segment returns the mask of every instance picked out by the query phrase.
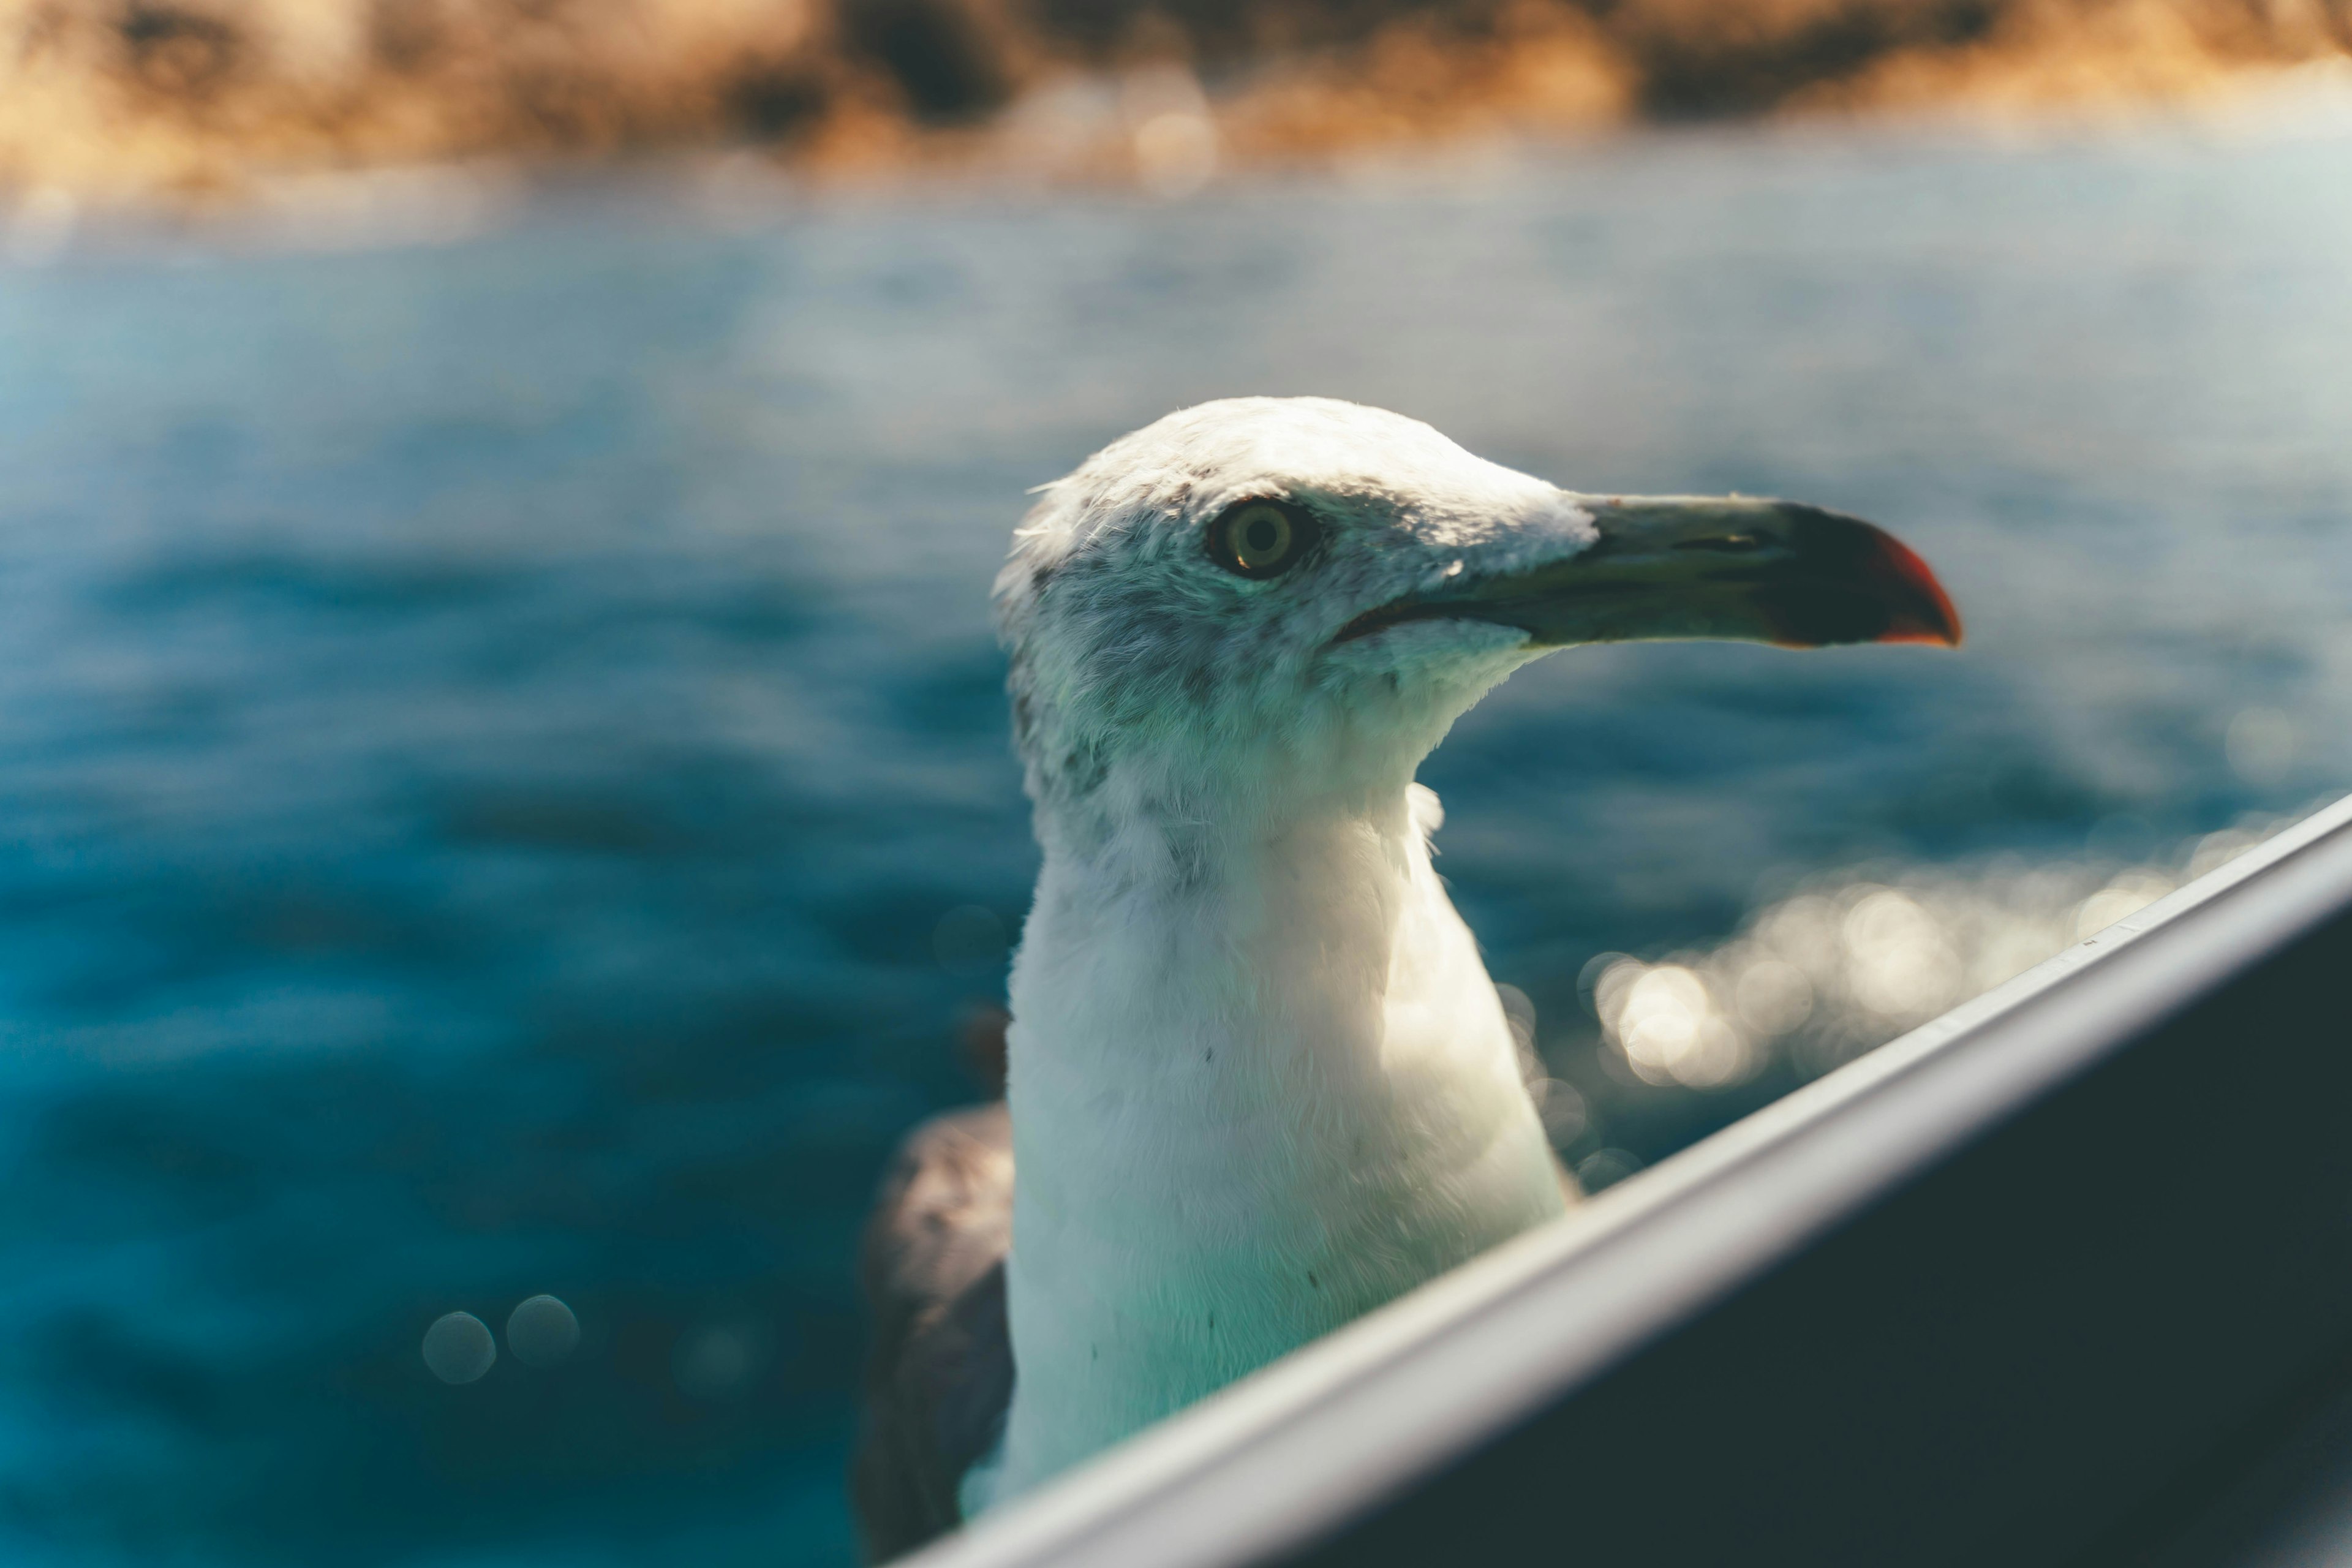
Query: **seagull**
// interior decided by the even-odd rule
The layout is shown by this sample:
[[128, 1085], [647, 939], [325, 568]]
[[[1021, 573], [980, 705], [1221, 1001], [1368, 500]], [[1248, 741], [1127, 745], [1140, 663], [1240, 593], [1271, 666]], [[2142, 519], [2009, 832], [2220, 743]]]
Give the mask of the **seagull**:
[[1115, 442], [1039, 493], [994, 587], [1016, 742], [1044, 859], [1010, 979], [1006, 1100], [934, 1120], [911, 1133], [883, 1184], [862, 1257], [876, 1339], [853, 1486], [869, 1555], [882, 1561], [1036, 1487], [1133, 1433], [1512, 1237], [1559, 1217], [1575, 1199], [1526, 1089], [1503, 1004], [1430, 858], [1440, 807], [1413, 774], [1458, 717], [1517, 668], [1559, 648], [1591, 643], [1706, 637], [1801, 647], [1858, 643], [1959, 644], [1960, 619], [1928, 566], [1892, 536], [1860, 520], [1783, 500], [1579, 494], [1475, 457], [1421, 421], [1328, 398], [1245, 397], [1182, 409]]

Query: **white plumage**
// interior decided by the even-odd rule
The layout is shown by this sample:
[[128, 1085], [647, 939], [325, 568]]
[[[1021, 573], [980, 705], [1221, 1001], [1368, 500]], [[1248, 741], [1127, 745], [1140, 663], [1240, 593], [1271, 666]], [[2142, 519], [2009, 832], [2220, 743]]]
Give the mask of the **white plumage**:
[[[1521, 1082], [1507, 1024], [1472, 939], [1435, 877], [1410, 794], [1414, 768], [1459, 714], [1533, 653], [1523, 632], [1485, 623], [1429, 620], [1332, 647], [1357, 614], [1471, 569], [1525, 565], [1591, 544], [1591, 518], [1557, 489], [1474, 458], [1419, 422], [1339, 403], [1250, 399], [1187, 410], [1115, 444], [1052, 490], [1022, 529], [997, 590], [1045, 866], [1013, 977], [1009, 1089], [1017, 1181], [1008, 1294], [1017, 1383], [992, 1493], [1007, 1496], [1563, 1208], [1557, 1164]], [[1266, 494], [1298, 501], [1324, 520], [1326, 558], [1309, 593], [1297, 575], [1247, 582], [1204, 559], [1200, 530], [1234, 502]]]
[[[1958, 640], [1949, 605], [1916, 558], [1866, 523], [1774, 502], [1583, 497], [1476, 458], [1416, 420], [1330, 400], [1249, 398], [1186, 409], [1113, 444], [1046, 491], [1020, 529], [996, 589], [1018, 742], [1045, 859], [1010, 985], [1011, 1245], [1001, 1280], [1013, 1372], [999, 1443], [961, 1477], [961, 1512], [1020, 1494], [1139, 1428], [1565, 1208], [1564, 1182], [1527, 1093], [1496, 992], [1430, 862], [1437, 801], [1412, 776], [1457, 717], [1517, 667], [1563, 643], [1658, 635], [1778, 641]], [[926, 1276], [910, 1237], [950, 1224], [914, 1199], [919, 1149], [884, 1202], [868, 1270], [888, 1319], [919, 1323], [997, 1287], [961, 1270]], [[882, 1347], [875, 1431], [890, 1434], [889, 1398], [936, 1399], [942, 1358], [921, 1362], [919, 1333]], [[875, 1524], [891, 1442], [872, 1439], [860, 1475], [870, 1530], [884, 1551], [897, 1538]]]

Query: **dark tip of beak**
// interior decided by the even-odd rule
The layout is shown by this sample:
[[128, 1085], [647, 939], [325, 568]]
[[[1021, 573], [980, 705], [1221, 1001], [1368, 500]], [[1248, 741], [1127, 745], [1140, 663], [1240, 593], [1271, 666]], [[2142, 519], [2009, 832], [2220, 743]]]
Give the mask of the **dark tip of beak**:
[[[1965, 637], [1960, 616], [1930, 567], [1906, 545], [1876, 526], [1834, 513], [1791, 508], [1809, 514], [1798, 530], [1809, 549], [1816, 569], [1769, 589], [1763, 602], [1780, 646], [1803, 648], [1846, 643], [1928, 644], [1958, 647]], [[1820, 570], [1835, 562], [1835, 570]]]

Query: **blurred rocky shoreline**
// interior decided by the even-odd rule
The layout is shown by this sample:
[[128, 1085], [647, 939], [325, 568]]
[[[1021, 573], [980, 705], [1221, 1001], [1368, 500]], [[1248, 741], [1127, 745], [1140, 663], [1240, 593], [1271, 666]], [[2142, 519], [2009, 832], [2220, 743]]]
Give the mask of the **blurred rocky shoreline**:
[[753, 147], [818, 176], [989, 162], [1181, 195], [1225, 165], [1318, 163], [1383, 148], [1573, 135], [1636, 121], [1947, 108], [1992, 114], [2102, 111], [2194, 100], [2299, 65], [2352, 73], [2352, 0], [0, 0], [0, 189], [81, 199], [227, 199], [283, 175], [481, 157], [596, 158], [722, 146]]

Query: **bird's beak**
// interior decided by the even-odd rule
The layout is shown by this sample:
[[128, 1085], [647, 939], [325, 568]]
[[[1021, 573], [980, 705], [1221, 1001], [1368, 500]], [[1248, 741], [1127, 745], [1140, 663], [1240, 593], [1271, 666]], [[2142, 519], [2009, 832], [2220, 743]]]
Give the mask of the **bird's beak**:
[[1810, 506], [1748, 498], [1578, 497], [1599, 528], [1598, 541], [1573, 556], [1520, 571], [1460, 577], [1361, 615], [1339, 635], [1346, 641], [1405, 621], [1439, 618], [1480, 620], [1523, 628], [1537, 647], [1632, 640], [1731, 639], [1801, 647], [1873, 642], [1961, 643], [1961, 619], [1932, 572], [1916, 553], [1872, 523]]

